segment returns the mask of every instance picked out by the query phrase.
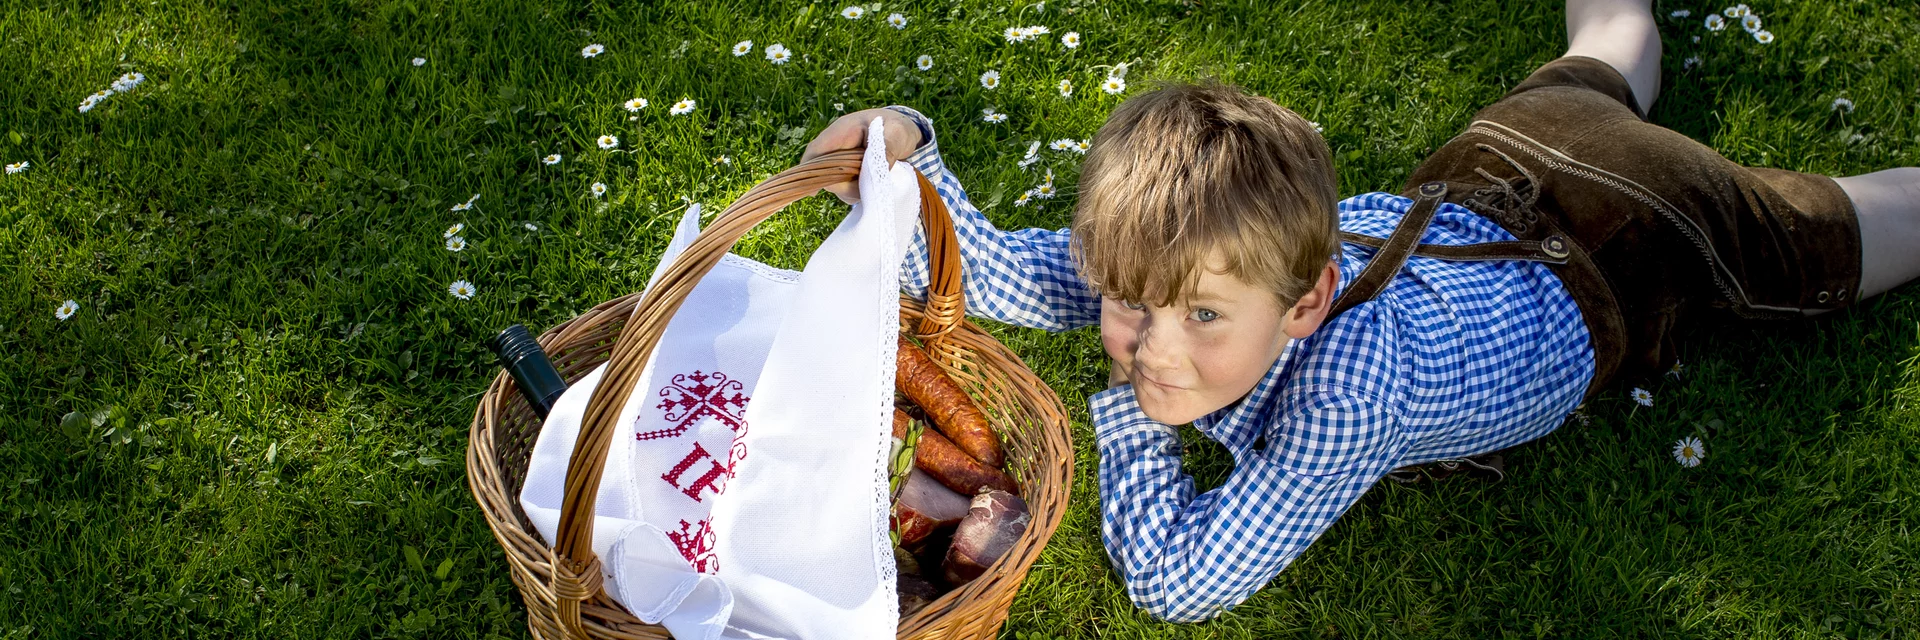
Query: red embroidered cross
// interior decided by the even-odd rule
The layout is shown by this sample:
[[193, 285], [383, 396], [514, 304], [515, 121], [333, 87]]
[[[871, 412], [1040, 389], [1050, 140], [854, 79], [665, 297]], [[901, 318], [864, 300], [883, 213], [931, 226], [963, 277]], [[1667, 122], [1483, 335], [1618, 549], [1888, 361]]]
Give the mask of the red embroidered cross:
[[668, 531], [666, 534], [686, 560], [698, 571], [704, 573], [712, 573], [718, 571], [718, 560], [712, 550], [715, 538], [710, 526], [710, 520], [702, 519], [695, 525], [690, 524], [685, 520], [680, 520], [680, 532]]
[[655, 407], [664, 411], [664, 419], [675, 423], [674, 427], [637, 433], [636, 439], [642, 441], [676, 437], [684, 433], [702, 418], [711, 416], [738, 433], [745, 425], [743, 412], [750, 398], [742, 393], [744, 386], [721, 372], [704, 373], [697, 370], [692, 373], [675, 375], [669, 384], [657, 393], [662, 399]]

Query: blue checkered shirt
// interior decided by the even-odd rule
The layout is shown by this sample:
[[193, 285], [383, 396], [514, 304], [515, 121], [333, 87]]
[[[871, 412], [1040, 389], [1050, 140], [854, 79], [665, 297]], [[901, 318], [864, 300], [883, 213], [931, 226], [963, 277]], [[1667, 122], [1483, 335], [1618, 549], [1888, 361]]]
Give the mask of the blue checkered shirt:
[[[1309, 337], [1291, 342], [1259, 383], [1242, 400], [1195, 421], [1196, 430], [1226, 446], [1237, 464], [1222, 486], [1201, 493], [1181, 470], [1181, 442], [1175, 428], [1146, 417], [1128, 384], [1106, 390], [1089, 399], [1097, 439], [1104, 542], [1133, 602], [1159, 618], [1182, 622], [1206, 620], [1247, 599], [1293, 561], [1372, 486], [1396, 467], [1491, 452], [1541, 437], [1555, 429], [1578, 404], [1594, 371], [1593, 351], [1580, 312], [1559, 279], [1542, 263], [1513, 261], [1455, 262], [1413, 257], [1379, 295], [1327, 321]], [[1012, 324], [1058, 332], [1098, 323], [1101, 298], [1076, 274], [1066, 230], [999, 231], [970, 202], [953, 173], [942, 164], [928, 119], [908, 108], [894, 107], [919, 122], [928, 142], [908, 159], [934, 183], [953, 215], [962, 249], [967, 312]], [[1341, 230], [1385, 238], [1413, 203], [1405, 197], [1370, 192], [1338, 203]], [[1421, 242], [1456, 245], [1516, 239], [1498, 225], [1457, 205], [1443, 204]], [[925, 243], [918, 237], [901, 271], [907, 291], [923, 295], [927, 281]], [[1355, 279], [1376, 250], [1347, 242], [1337, 260], [1340, 290]]]

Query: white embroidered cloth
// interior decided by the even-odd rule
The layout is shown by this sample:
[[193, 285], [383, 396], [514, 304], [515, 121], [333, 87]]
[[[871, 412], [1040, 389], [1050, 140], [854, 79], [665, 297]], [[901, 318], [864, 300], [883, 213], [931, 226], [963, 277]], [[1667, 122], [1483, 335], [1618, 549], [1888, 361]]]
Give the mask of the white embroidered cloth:
[[[886, 164], [879, 119], [873, 121], [859, 182], [863, 198], [797, 275], [729, 254], [695, 287], [672, 321], [621, 416], [597, 497], [593, 547], [605, 566], [607, 592], [644, 621], [664, 625], [677, 638], [877, 638], [894, 636], [898, 617], [894, 567], [887, 527], [886, 459], [889, 450], [898, 310], [899, 264], [916, 228], [920, 197], [912, 166]], [[550, 413], [534, 449], [520, 503], [549, 544], [557, 531], [566, 470], [590, 393], [602, 377], [604, 365], [570, 387]], [[684, 216], [654, 278], [698, 235], [698, 206]]]

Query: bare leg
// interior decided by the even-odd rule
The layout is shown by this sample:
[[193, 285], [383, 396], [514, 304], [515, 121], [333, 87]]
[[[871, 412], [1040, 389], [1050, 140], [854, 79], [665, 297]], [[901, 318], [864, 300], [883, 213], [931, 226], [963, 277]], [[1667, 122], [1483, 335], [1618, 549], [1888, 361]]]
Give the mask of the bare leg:
[[1608, 63], [1627, 80], [1643, 113], [1649, 113], [1660, 90], [1660, 61], [1662, 47], [1651, 10], [1651, 0], [1567, 0], [1566, 17], [1569, 45], [1566, 55], [1591, 57]]
[[1920, 167], [1889, 169], [1861, 175], [1835, 179], [1854, 204], [1858, 216], [1861, 235], [1862, 269], [1859, 298], [1863, 299], [1880, 294], [1920, 277]]

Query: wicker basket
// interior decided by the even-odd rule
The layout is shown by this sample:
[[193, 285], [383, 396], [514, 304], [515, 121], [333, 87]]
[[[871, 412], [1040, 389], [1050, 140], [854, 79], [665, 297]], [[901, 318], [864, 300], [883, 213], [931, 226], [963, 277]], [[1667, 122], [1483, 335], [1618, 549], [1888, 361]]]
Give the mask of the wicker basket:
[[[467, 465], [470, 487], [505, 554], [528, 611], [530, 632], [538, 639], [668, 638], [665, 628], [642, 623], [603, 592], [601, 564], [591, 550], [592, 508], [617, 416], [673, 314], [698, 281], [753, 226], [793, 202], [858, 175], [862, 155], [856, 150], [827, 154], [776, 175], [746, 192], [681, 254], [644, 297], [635, 293], [607, 302], [542, 334], [539, 341], [569, 384], [578, 380], [603, 362], [609, 362], [603, 381], [591, 396], [569, 467], [556, 546], [547, 548], [517, 501], [541, 424], [505, 372], [499, 374], [481, 397], [471, 429]], [[1073, 456], [1068, 422], [1059, 398], [1011, 352], [978, 327], [964, 320], [958, 243], [947, 210], [929, 182], [921, 176], [922, 218], [929, 239], [932, 279], [927, 305], [903, 296], [901, 303], [902, 331], [917, 334], [937, 362], [977, 400], [1005, 441], [1009, 472], [1019, 479], [1033, 519], [1024, 537], [983, 576], [944, 595], [899, 625], [900, 638], [984, 638], [996, 635], [1027, 571], [1057, 527], [1067, 505]]]

